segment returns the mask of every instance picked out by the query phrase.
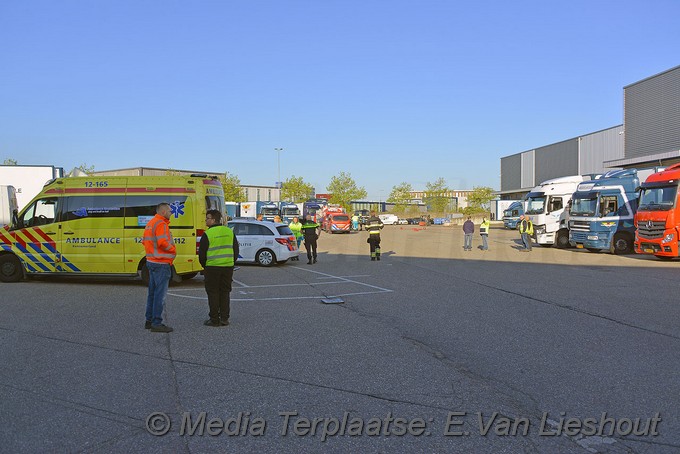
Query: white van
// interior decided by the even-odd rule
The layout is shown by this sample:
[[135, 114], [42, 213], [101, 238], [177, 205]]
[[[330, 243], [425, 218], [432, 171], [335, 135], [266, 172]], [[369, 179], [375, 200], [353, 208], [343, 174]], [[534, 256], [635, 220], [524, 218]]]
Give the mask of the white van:
[[378, 216], [381, 221], [382, 221], [384, 225], [393, 225], [397, 224], [399, 219], [397, 215], [391, 214], [382, 214]]

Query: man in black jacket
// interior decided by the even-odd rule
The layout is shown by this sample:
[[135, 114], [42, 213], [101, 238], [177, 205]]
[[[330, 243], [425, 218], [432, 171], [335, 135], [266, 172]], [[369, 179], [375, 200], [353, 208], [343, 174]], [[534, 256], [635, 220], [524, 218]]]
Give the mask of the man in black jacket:
[[317, 263], [317, 246], [318, 232], [320, 228], [319, 224], [312, 220], [311, 215], [307, 215], [306, 218], [302, 224], [302, 229], [308, 260], [308, 264]]

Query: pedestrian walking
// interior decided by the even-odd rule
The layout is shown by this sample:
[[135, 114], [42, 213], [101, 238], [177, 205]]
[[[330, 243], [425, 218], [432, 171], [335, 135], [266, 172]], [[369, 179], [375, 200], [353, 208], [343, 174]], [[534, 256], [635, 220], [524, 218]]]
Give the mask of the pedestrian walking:
[[484, 217], [480, 225], [480, 234], [482, 238], [483, 243], [481, 248], [484, 252], [488, 250], [488, 237], [490, 226], [490, 221], [489, 221]]
[[312, 220], [311, 215], [307, 215], [305, 221], [302, 225], [302, 230], [309, 264], [317, 263], [317, 243], [320, 228], [319, 224]]
[[522, 215], [520, 217], [519, 230], [524, 247], [521, 251], [531, 252], [532, 248], [531, 237], [534, 233], [533, 224], [528, 216]]
[[352, 217], [351, 219], [352, 223], [352, 230], [357, 231], [359, 228], [359, 216], [356, 212]]
[[378, 216], [373, 212], [369, 218], [368, 223], [366, 228], [369, 234], [367, 241], [370, 246], [370, 253], [371, 261], [380, 261], [381, 252], [380, 243], [381, 243], [380, 232], [384, 225]]
[[156, 208], [156, 215], [146, 224], [143, 235], [142, 242], [144, 246], [146, 255], [146, 266], [149, 276], [148, 293], [147, 297], [145, 329], [149, 329], [153, 332], [167, 333], [172, 332], [172, 328], [162, 323], [162, 316], [169, 283], [172, 273], [172, 265], [176, 255], [176, 249], [172, 235], [169, 228], [171, 209], [169, 203], [159, 203]]
[[[297, 242], [298, 251], [300, 250], [300, 246], [302, 242], [303, 238], [302, 229], [302, 225], [299, 221], [299, 217], [295, 216], [292, 222], [288, 225], [295, 238]], [[299, 262], [299, 256], [296, 256], [291, 259]]]
[[472, 247], [472, 237], [474, 233], [474, 223], [472, 222], [469, 216], [463, 225], [464, 239], [464, 251], [471, 251]]
[[221, 212], [213, 209], [207, 211], [205, 223], [208, 228], [201, 237], [198, 255], [200, 264], [204, 267], [204, 283], [209, 305], [209, 319], [203, 323], [207, 326], [216, 327], [229, 325], [230, 311], [230, 294], [232, 287], [232, 283], [235, 259], [239, 253], [238, 241], [231, 228], [221, 224], [222, 216]]

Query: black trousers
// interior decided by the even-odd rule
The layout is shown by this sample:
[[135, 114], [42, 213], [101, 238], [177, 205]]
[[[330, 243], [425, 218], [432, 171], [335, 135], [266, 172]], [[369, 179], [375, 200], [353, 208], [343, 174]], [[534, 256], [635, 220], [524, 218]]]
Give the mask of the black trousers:
[[316, 259], [317, 257], [317, 240], [316, 238], [312, 240], [309, 240], [305, 239], [305, 246], [307, 253], [308, 260]]
[[379, 234], [370, 234], [369, 237], [369, 241], [371, 257], [379, 257], [380, 255], [380, 243], [381, 239]]
[[209, 308], [209, 317], [212, 322], [229, 321], [230, 311], [230, 294], [232, 287], [233, 267], [222, 267], [208, 266], [204, 268], [205, 287], [208, 298]]

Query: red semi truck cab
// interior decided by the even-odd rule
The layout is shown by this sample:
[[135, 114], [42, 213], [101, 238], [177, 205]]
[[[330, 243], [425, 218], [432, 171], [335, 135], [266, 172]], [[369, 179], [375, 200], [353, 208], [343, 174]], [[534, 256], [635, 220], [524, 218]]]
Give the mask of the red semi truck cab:
[[642, 254], [652, 254], [660, 258], [669, 258], [678, 257], [679, 253], [678, 243], [680, 239], [680, 205], [678, 201], [678, 185], [680, 181], [680, 164], [676, 164], [663, 171], [652, 174], [641, 184], [638, 202], [638, 208], [635, 218], [636, 235], [634, 244], [636, 252]]

